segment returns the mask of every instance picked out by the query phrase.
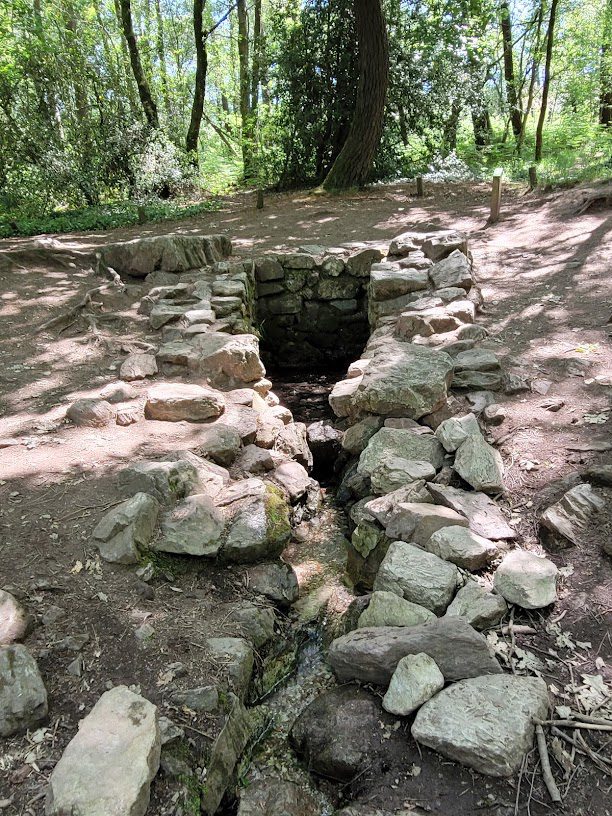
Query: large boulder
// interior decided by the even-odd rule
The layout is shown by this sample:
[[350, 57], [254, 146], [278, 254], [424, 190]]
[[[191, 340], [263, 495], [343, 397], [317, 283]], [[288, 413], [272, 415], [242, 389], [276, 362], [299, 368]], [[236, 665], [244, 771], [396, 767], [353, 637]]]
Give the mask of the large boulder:
[[147, 700], [123, 686], [118, 686], [103, 694], [91, 711], [80, 723], [78, 732], [68, 745], [50, 778], [45, 811], [48, 816], [60, 816], [77, 813], [81, 816], [144, 816], [149, 803], [151, 781], [159, 769], [161, 744], [157, 708]]
[[444, 613], [456, 591], [459, 575], [456, 567], [432, 554], [424, 551], [413, 545], [402, 541], [396, 541], [390, 545], [374, 582], [374, 590], [379, 591], [390, 591], [411, 602], [423, 606], [437, 614]]
[[549, 605], [557, 600], [556, 585], [558, 570], [554, 563], [548, 559], [539, 557], [528, 551], [517, 549], [507, 554], [504, 558], [494, 574], [494, 585], [497, 592], [509, 602], [527, 609], [538, 609]]
[[[439, 441], [432, 434], [420, 434], [407, 430], [383, 427], [370, 439], [359, 459], [358, 472], [367, 476], [371, 476], [376, 467], [390, 457], [398, 457], [402, 459], [428, 463], [436, 470], [440, 468], [444, 460], [444, 451]], [[413, 480], [425, 477], [416, 475]]]
[[270, 485], [265, 485], [264, 490], [257, 495], [247, 497], [227, 505], [224, 509], [227, 522], [227, 533], [222, 550], [222, 557], [230, 562], [244, 563], [275, 558], [281, 553], [289, 539], [291, 531], [289, 506], [280, 488]]
[[470, 492], [444, 485], [432, 483], [427, 483], [427, 490], [437, 505], [442, 505], [454, 510], [468, 520], [470, 529], [477, 534], [493, 540], [510, 539], [516, 537], [516, 533], [509, 525], [500, 509], [488, 496], [480, 492]]
[[136, 352], [128, 355], [123, 362], [120, 369], [120, 376], [122, 380], [129, 381], [139, 380], [154, 376], [158, 371], [156, 359], [154, 355], [140, 352]]
[[105, 400], [94, 398], [82, 398], [75, 401], [68, 409], [66, 413], [66, 418], [70, 420], [75, 425], [81, 427], [103, 427], [114, 421], [116, 414], [116, 410], [110, 403]]
[[377, 764], [384, 749], [383, 734], [380, 723], [391, 725], [394, 720], [382, 711], [375, 695], [358, 687], [350, 685], [324, 692], [318, 697], [300, 714], [290, 731], [290, 744], [310, 770], [339, 781], [349, 781], [358, 774]]
[[446, 688], [421, 707], [412, 726], [412, 735], [418, 742], [484, 774], [499, 777], [511, 776], [518, 771], [525, 755], [532, 747], [534, 731], [534, 719], [545, 719], [548, 713], [549, 705], [546, 682], [540, 678], [501, 675], [466, 679]]
[[362, 377], [347, 381], [353, 383], [350, 399], [350, 410], [356, 415], [366, 413], [388, 416], [406, 416], [417, 419], [435, 410], [444, 403], [452, 376], [452, 359], [444, 353], [387, 336], [382, 340], [372, 345], [367, 351], [370, 363]]
[[445, 617], [408, 627], [390, 627], [360, 628], [334, 640], [330, 646], [328, 657], [332, 669], [341, 682], [353, 680], [387, 686], [400, 659], [409, 654], [425, 653], [434, 659], [447, 681], [498, 673], [502, 671], [496, 659], [491, 655], [485, 637], [476, 631], [462, 618]]
[[362, 453], [370, 440], [383, 425], [383, 419], [379, 416], [368, 416], [348, 428], [345, 432], [342, 439], [342, 448], [350, 454], [357, 456]]
[[0, 736], [7, 737], [38, 725], [47, 715], [48, 710], [46, 690], [35, 660], [26, 648], [21, 645], [0, 646]]
[[142, 278], [156, 271], [178, 273], [194, 269], [200, 269], [221, 260], [231, 254], [231, 243], [225, 235], [198, 236], [170, 234], [108, 244], [101, 248], [100, 252], [104, 263], [119, 273]]
[[93, 530], [92, 536], [96, 541], [102, 558], [112, 563], [133, 564], [138, 562], [140, 555], [140, 548], [148, 545], [153, 535], [159, 511], [159, 503], [155, 497], [143, 492], [139, 492], [107, 513]]
[[299, 587], [296, 574], [290, 564], [279, 562], [258, 564], [248, 568], [247, 572], [248, 586], [251, 591], [263, 595], [281, 606], [288, 606], [294, 603], [299, 598]]
[[169, 383], [156, 386], [149, 390], [145, 407], [145, 415], [147, 419], [170, 421], [181, 421], [200, 422], [219, 417], [225, 408], [225, 401], [221, 393], [210, 388], [188, 383]]
[[216, 507], [212, 499], [203, 493], [187, 497], [173, 508], [171, 513], [162, 521], [160, 535], [151, 545], [153, 550], [177, 554], [213, 557], [217, 555], [223, 543], [224, 519], [223, 512]]

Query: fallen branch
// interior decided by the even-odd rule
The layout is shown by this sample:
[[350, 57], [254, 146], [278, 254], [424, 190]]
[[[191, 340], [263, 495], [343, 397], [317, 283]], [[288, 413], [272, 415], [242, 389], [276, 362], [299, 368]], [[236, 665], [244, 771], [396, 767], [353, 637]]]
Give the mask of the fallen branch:
[[538, 724], [536, 727], [536, 737], [541, 763], [543, 779], [551, 799], [555, 803], [561, 802], [562, 798], [554, 779], [550, 765], [550, 760], [546, 743], [545, 735], [542, 726]]
[[585, 722], [574, 720], [551, 719], [549, 720], [535, 720], [537, 725], [553, 725], [559, 727], [574, 728], [599, 731], [612, 732], [612, 724], [598, 724]]

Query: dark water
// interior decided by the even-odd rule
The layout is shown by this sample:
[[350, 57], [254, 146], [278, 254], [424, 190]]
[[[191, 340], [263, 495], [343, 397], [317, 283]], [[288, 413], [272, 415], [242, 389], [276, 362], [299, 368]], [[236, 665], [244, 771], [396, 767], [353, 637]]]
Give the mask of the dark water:
[[328, 402], [328, 397], [336, 382], [346, 377], [346, 367], [313, 371], [301, 369], [281, 369], [267, 366], [267, 377], [273, 382], [273, 391], [279, 397], [281, 404], [290, 409], [296, 421], [308, 424], [316, 421], [336, 418]]

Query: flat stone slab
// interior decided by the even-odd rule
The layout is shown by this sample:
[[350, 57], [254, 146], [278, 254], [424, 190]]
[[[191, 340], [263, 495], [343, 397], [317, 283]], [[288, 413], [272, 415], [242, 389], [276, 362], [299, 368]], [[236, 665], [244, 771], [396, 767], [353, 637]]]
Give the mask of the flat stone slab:
[[50, 816], [77, 813], [81, 816], [144, 816], [149, 803], [151, 781], [157, 772], [160, 760], [160, 736], [157, 708], [143, 697], [132, 692], [126, 686], [118, 686], [103, 694], [91, 711], [80, 723], [78, 732], [68, 745], [51, 775], [46, 802], [46, 813]]
[[384, 495], [394, 491], [408, 484], [423, 480], [429, 480], [434, 478], [436, 474], [436, 469], [430, 462], [407, 459], [397, 456], [389, 455], [378, 462], [371, 474], [372, 493], [379, 495]]
[[445, 617], [409, 627], [388, 627], [360, 628], [334, 640], [330, 646], [328, 657], [332, 669], [341, 682], [353, 680], [387, 686], [400, 659], [409, 654], [425, 653], [434, 659], [447, 682], [483, 675], [498, 674], [502, 671], [496, 659], [491, 655], [485, 637], [476, 631], [462, 618]]
[[554, 534], [560, 536], [572, 544], [577, 544], [583, 531], [591, 517], [605, 506], [605, 502], [595, 493], [589, 484], [580, 484], [566, 492], [560, 501], [554, 504], [543, 513], [540, 520], [541, 525]]
[[497, 546], [490, 540], [479, 536], [464, 527], [456, 526], [449, 526], [436, 531], [424, 546], [427, 551], [464, 569], [475, 571], [486, 567], [497, 554]]
[[535, 609], [545, 607], [557, 600], [556, 585], [558, 570], [554, 563], [548, 559], [539, 557], [528, 551], [517, 549], [507, 554], [494, 574], [494, 586], [498, 593], [504, 597], [507, 602], [516, 604], [526, 609]]
[[488, 496], [480, 492], [470, 492], [447, 486], [431, 483], [427, 483], [427, 489], [435, 502], [450, 508], [467, 518], [471, 530], [477, 534], [493, 540], [511, 539], [516, 537], [516, 533], [507, 522], [505, 517], [497, 505]]
[[120, 376], [122, 380], [131, 381], [140, 380], [145, 378], [154, 376], [158, 372], [158, 368], [155, 356], [151, 354], [141, 353], [131, 353], [125, 359], [121, 365], [120, 370]]
[[533, 718], [545, 719], [548, 713], [549, 705], [546, 682], [539, 678], [499, 675], [462, 680], [445, 689], [423, 705], [418, 712], [411, 730], [416, 741], [483, 774], [499, 777], [511, 776], [519, 770], [524, 756], [532, 747], [534, 732]]
[[393, 592], [408, 601], [421, 605], [438, 615], [446, 610], [456, 590], [459, 574], [455, 566], [411, 544], [401, 541], [391, 543], [380, 567], [374, 583], [374, 589]]
[[145, 407], [145, 415], [147, 419], [167, 421], [183, 421], [198, 422], [216, 418], [225, 410], [225, 401], [221, 393], [212, 389], [189, 383], [169, 383], [156, 386], [149, 390]]
[[468, 521], [460, 514], [449, 508], [427, 503], [401, 502], [395, 505], [391, 516], [386, 525], [387, 536], [391, 539], [400, 539], [404, 541], [411, 541], [423, 547], [436, 531], [445, 527], [453, 526], [468, 527]]
[[444, 451], [439, 441], [431, 434], [418, 434], [408, 430], [383, 427], [370, 439], [366, 447], [359, 457], [358, 472], [369, 477], [378, 465], [384, 460], [392, 456], [402, 459], [429, 463], [434, 469], [439, 469], [442, 465], [444, 458]]
[[454, 357], [454, 367], [456, 372], [467, 370], [478, 371], [497, 371], [500, 367], [500, 363], [498, 357], [491, 351], [484, 349], [474, 349], [461, 352]]

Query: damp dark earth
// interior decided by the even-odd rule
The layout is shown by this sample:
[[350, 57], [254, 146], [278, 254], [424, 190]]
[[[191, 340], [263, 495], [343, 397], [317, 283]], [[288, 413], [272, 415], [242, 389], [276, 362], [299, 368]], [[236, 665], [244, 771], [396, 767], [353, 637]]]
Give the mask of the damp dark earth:
[[509, 185], [500, 222], [488, 226], [490, 188], [475, 183], [433, 185], [417, 200], [408, 184], [380, 185], [342, 196], [271, 194], [259, 211], [248, 196], [227, 197], [221, 210], [171, 224], [0, 242], [0, 737], [0, 812], [8, 814], [232, 814], [382, 816], [393, 814], [609, 814], [612, 788], [612, 521], [610, 279], [612, 222], [607, 207], [584, 209], [579, 192], [533, 193]]

